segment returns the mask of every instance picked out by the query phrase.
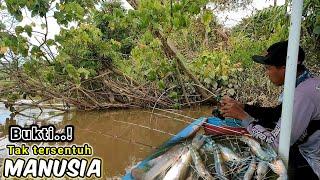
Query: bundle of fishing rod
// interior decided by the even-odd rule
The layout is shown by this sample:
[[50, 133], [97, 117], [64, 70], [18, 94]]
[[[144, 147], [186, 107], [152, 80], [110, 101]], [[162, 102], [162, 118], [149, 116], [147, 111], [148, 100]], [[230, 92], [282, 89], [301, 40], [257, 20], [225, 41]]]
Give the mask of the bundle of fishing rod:
[[265, 179], [287, 179], [287, 170], [283, 163], [271, 146], [259, 142], [251, 137], [243, 135], [227, 135], [209, 136], [200, 134], [189, 140], [176, 144], [165, 150], [165, 153], [148, 161], [144, 168], [134, 168], [130, 171], [134, 179], [142, 180], [161, 179], [169, 180], [176, 179], [185, 179], [196, 180], [200, 179], [209, 180], [218, 179], [222, 180], [233, 179], [246, 179], [244, 180], [256, 179], [260, 180]]

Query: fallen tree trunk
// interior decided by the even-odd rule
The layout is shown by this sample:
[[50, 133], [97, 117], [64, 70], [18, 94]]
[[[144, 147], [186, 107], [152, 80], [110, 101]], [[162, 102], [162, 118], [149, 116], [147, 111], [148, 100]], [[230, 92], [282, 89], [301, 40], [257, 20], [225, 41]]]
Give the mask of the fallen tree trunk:
[[[204, 90], [202, 83], [192, 74], [190, 70], [188, 70], [184, 64], [183, 59], [184, 59], [182, 55], [175, 46], [173, 42], [169, 39], [164, 36], [159, 30], [154, 30], [153, 32], [155, 37], [159, 39], [162, 43], [162, 46], [165, 53], [168, 58], [176, 60], [176, 61], [182, 72], [186, 73], [186, 74], [197, 86], [195, 87], [198, 92], [204, 99], [209, 99], [210, 101], [210, 96]], [[138, 7], [138, 0], [127, 0], [128, 3], [135, 9], [139, 8]]]
[[204, 90], [202, 83], [194, 76], [190, 70], [188, 70], [184, 64], [183, 59], [184, 59], [172, 42], [168, 39], [159, 31], [154, 31], [155, 36], [161, 40], [164, 50], [167, 56], [172, 59], [175, 59], [178, 65], [185, 74], [186, 72], [187, 76], [198, 86], [195, 86], [195, 87], [200, 95], [205, 99], [206, 99], [210, 96]]

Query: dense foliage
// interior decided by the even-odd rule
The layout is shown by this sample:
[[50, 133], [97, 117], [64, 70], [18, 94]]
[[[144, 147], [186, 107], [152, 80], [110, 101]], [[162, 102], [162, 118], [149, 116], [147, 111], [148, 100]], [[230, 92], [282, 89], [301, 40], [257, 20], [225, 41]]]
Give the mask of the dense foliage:
[[[205, 0], [194, 1], [182, 0], [173, 2], [168, 0], [164, 1], [152, 0], [129, 1], [135, 10], [125, 10], [119, 1], [68, 0], [58, 1], [38, 0], [31, 1], [23, 0], [6, 0], [0, 2], [1, 15], [3, 20], [0, 24], [0, 55], [2, 59], [2, 73], [11, 75], [11, 81], [16, 83], [13, 91], [5, 91], [9, 97], [21, 98], [12, 94], [36, 94], [40, 97], [45, 98], [62, 100], [76, 105], [80, 107], [100, 108], [119, 107], [119, 104], [134, 105], [151, 105], [161, 99], [164, 106], [172, 106], [176, 107], [207, 99], [211, 95], [210, 91], [217, 95], [224, 94], [235, 95], [240, 86], [241, 76], [252, 68], [251, 55], [262, 53], [269, 45], [277, 41], [287, 39], [288, 35], [289, 17], [286, 6], [277, 6], [264, 9], [245, 19], [231, 30], [220, 25], [213, 11], [207, 8], [208, 2], [216, 10], [243, 8], [249, 5], [251, 1], [211, 1]], [[317, 62], [319, 44], [320, 24], [320, 15], [319, 4], [318, 0], [309, 0], [305, 2], [303, 28], [303, 45], [308, 47], [310, 57]], [[29, 11], [32, 17], [42, 20], [41, 26], [44, 32], [37, 32], [35, 23], [24, 25], [19, 24], [23, 19], [23, 11]], [[48, 39], [48, 17], [54, 17], [61, 29], [59, 34], [52, 39]], [[149, 97], [150, 101], [141, 103], [136, 102], [144, 98], [139, 96]], [[31, 41], [40, 35], [37, 43]]]

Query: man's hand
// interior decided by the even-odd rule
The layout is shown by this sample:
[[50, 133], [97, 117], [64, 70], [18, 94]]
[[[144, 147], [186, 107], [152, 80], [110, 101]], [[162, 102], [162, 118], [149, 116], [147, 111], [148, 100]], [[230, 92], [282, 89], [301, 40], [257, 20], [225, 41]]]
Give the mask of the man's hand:
[[220, 110], [223, 116], [226, 117], [238, 119], [242, 120], [246, 119], [249, 115], [244, 111], [244, 104], [240, 103], [240, 102], [233, 99], [227, 96], [224, 96], [221, 101], [221, 108]]

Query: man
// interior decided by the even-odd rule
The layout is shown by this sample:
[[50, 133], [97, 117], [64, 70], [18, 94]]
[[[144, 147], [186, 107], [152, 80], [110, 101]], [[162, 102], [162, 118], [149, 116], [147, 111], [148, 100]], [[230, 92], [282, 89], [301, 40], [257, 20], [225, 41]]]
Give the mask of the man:
[[[299, 46], [297, 77], [294, 100], [290, 155], [289, 156], [289, 169], [288, 174], [290, 179], [320, 179], [320, 78], [313, 78], [303, 64], [305, 56], [303, 49]], [[229, 97], [224, 97], [221, 102], [221, 112], [224, 117], [229, 117], [242, 120], [242, 123], [252, 136], [273, 145], [275, 149], [278, 149], [280, 131], [281, 113], [282, 108], [281, 104], [275, 107], [261, 107], [243, 104]], [[265, 65], [266, 72], [271, 82], [277, 86], [281, 86], [284, 84], [287, 47], [288, 47], [288, 41], [283, 41], [274, 44], [268, 48], [266, 56], [252, 56], [254, 61]], [[282, 96], [280, 96], [280, 102], [282, 102]]]

